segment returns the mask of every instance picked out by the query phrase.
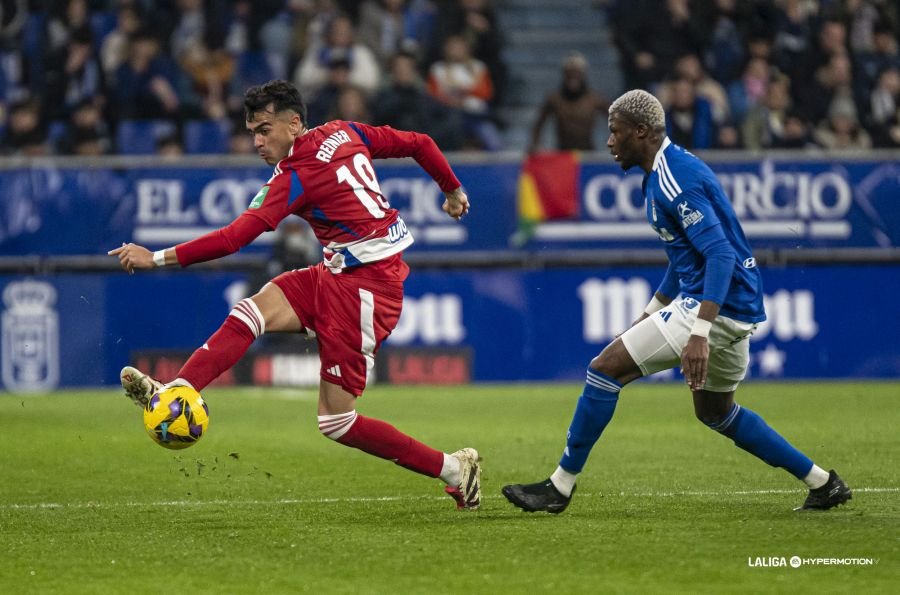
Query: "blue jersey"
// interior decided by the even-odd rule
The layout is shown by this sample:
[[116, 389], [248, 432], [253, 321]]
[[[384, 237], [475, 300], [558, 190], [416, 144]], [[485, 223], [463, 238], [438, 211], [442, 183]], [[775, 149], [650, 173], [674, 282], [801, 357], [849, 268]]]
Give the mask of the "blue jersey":
[[762, 279], [749, 245], [732, 207], [715, 175], [703, 161], [666, 138], [655, 157], [651, 172], [644, 177], [643, 186], [648, 221], [664, 243], [669, 261], [669, 270], [659, 292], [672, 299], [678, 294], [700, 300], [708, 299], [720, 304], [720, 315], [746, 322], [759, 322], [765, 320]]

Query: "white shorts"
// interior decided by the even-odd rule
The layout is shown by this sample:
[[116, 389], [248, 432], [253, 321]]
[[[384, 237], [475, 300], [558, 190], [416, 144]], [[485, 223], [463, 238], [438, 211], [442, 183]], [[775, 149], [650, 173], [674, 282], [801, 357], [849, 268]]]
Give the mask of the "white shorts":
[[[682, 351], [688, 340], [699, 309], [699, 302], [692, 298], [682, 298], [673, 302], [629, 329], [621, 336], [624, 346], [645, 376], [664, 370], [680, 367]], [[710, 353], [708, 365], [707, 379], [703, 389], [714, 392], [730, 392], [735, 390], [746, 374], [749, 363], [749, 337], [757, 328], [758, 324], [739, 321], [719, 315], [713, 323], [708, 340]]]

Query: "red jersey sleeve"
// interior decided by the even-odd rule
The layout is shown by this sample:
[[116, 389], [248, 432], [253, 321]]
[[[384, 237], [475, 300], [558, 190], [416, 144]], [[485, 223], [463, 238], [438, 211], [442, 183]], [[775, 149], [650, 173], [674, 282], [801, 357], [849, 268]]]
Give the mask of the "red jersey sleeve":
[[262, 187], [252, 200], [247, 210], [243, 213], [228, 226], [176, 246], [175, 249], [179, 264], [183, 267], [196, 263], [212, 260], [234, 253], [249, 244], [264, 232], [274, 230], [281, 221], [292, 212], [292, 207], [302, 192], [302, 186], [298, 191], [299, 178], [296, 184], [292, 184], [292, 178], [297, 176], [293, 170], [282, 171], [276, 167], [276, 172], [266, 185]]
[[269, 230], [267, 224], [260, 218], [247, 212], [245, 212], [227, 226], [176, 246], [175, 250], [179, 264], [184, 267], [197, 263], [216, 259], [236, 252], [241, 248], [249, 244], [262, 233]]
[[388, 126], [372, 126], [355, 122], [347, 122], [348, 126], [358, 134], [366, 145], [373, 158], [391, 158], [412, 157], [434, 180], [443, 192], [450, 192], [462, 186], [447, 161], [431, 137], [420, 133], [396, 130]]

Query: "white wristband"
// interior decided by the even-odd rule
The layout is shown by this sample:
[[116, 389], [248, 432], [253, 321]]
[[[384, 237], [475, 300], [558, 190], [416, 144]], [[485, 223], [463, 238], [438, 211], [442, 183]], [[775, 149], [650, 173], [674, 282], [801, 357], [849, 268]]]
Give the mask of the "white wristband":
[[667, 305], [662, 302], [654, 295], [652, 299], [649, 303], [644, 310], [644, 314], [651, 315]]
[[166, 266], [165, 249], [161, 250], [153, 252], [153, 262], [156, 267], [162, 267]]
[[712, 326], [712, 322], [704, 319], [697, 318], [694, 323], [691, 331], [691, 335], [700, 336], [698, 337], [708, 338]]

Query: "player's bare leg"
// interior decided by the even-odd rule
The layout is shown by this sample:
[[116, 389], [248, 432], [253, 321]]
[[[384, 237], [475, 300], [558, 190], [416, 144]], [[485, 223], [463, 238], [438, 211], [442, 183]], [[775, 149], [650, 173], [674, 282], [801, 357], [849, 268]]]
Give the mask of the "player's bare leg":
[[450, 454], [443, 453], [415, 440], [384, 421], [359, 415], [356, 411], [356, 397], [341, 386], [322, 379], [320, 383], [318, 414], [319, 429], [327, 437], [340, 443], [363, 451], [429, 477], [440, 477], [448, 486], [444, 489], [456, 502], [459, 510], [473, 510], [480, 507], [480, 457], [475, 449], [465, 448]]
[[557, 514], [565, 510], [574, 494], [576, 477], [582, 470], [590, 451], [613, 416], [620, 389], [626, 384], [640, 377], [641, 371], [625, 347], [620, 337], [610, 344], [592, 361], [588, 370], [585, 387], [577, 405], [567, 436], [566, 447], [558, 467], [549, 479], [532, 484], [516, 484], [503, 487], [502, 492], [511, 503], [527, 512], [544, 511]]
[[826, 471], [817, 465], [774, 430], [756, 413], [734, 403], [734, 391], [716, 392], [705, 390], [695, 390], [693, 394], [695, 413], [699, 420], [712, 429], [731, 439], [739, 447], [772, 466], [783, 468], [802, 481], [810, 489], [804, 504], [797, 509], [828, 509], [845, 503], [852, 498], [852, 491], [833, 470]]
[[[195, 351], [170, 385], [188, 385], [199, 391], [240, 359], [255, 339], [265, 332], [300, 332], [303, 327], [280, 288], [272, 283], [268, 283], [255, 295], [238, 302], [220, 328], [200, 348]], [[139, 406], [144, 407], [151, 396], [167, 385], [130, 366], [125, 366], [119, 375], [127, 397]]]

